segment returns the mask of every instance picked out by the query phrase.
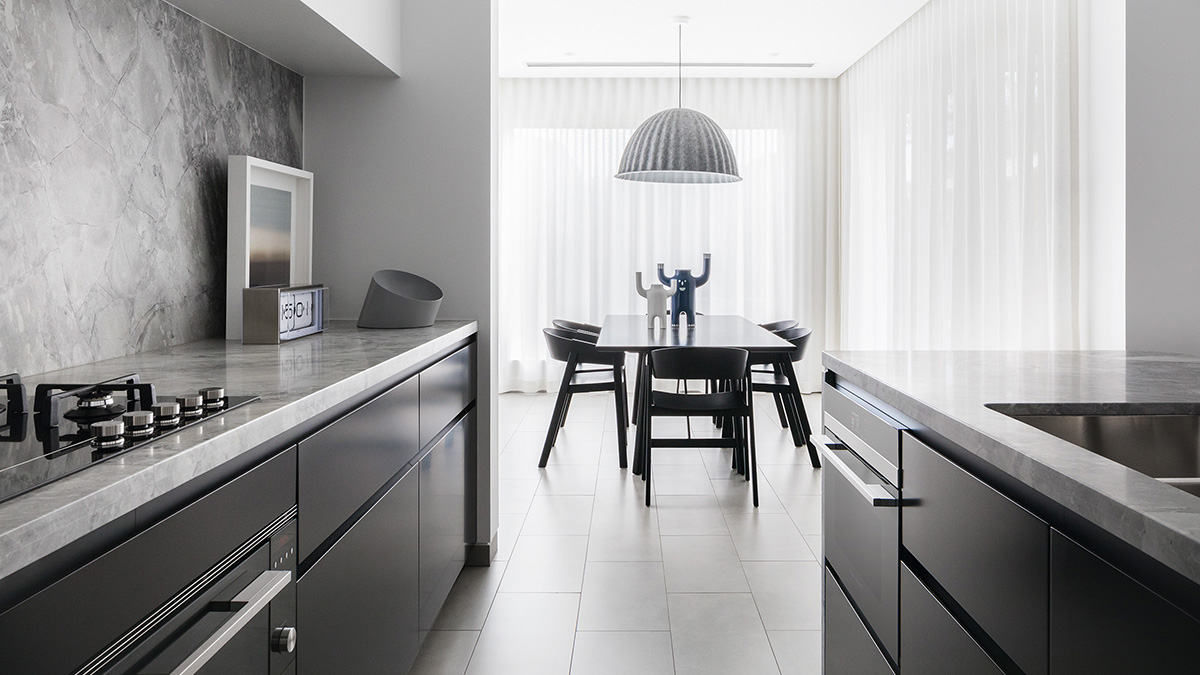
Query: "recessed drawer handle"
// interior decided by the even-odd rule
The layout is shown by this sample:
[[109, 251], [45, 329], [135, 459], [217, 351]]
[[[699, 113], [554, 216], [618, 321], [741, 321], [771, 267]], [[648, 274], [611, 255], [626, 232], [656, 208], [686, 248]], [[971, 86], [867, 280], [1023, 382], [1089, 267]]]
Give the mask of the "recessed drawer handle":
[[240, 593], [233, 599], [231, 604], [242, 606], [227, 621], [178, 666], [170, 675], [192, 675], [197, 672], [206, 664], [247, 624], [283, 590], [292, 582], [292, 571], [264, 571]]
[[881, 486], [866, 483], [845, 464], [835, 451], [846, 447], [826, 436], [820, 436], [819, 441], [824, 448], [823, 454], [830, 465], [840, 474], [874, 507], [895, 507], [900, 505], [900, 500], [891, 495], [888, 491]]

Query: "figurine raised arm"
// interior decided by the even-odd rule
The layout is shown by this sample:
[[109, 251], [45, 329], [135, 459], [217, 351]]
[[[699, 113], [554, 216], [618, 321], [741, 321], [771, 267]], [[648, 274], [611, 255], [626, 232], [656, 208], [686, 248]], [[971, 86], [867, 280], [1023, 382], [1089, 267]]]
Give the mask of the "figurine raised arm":
[[698, 277], [693, 276], [690, 269], [677, 269], [673, 277], [666, 277], [663, 263], [658, 263], [657, 272], [659, 279], [663, 284], [676, 283], [678, 288], [672, 297], [671, 318], [671, 326], [679, 326], [679, 314], [686, 314], [689, 327], [695, 325], [695, 289], [707, 283], [710, 275], [710, 268], [711, 254], [705, 253], [703, 257], [703, 273]]
[[639, 270], [636, 274], [637, 290], [640, 296], [647, 299], [647, 329], [655, 329], [655, 319], [659, 320], [664, 329], [667, 325], [667, 298], [673, 296], [677, 291], [677, 282], [671, 279], [669, 290], [661, 285], [652, 283], [648, 288], [643, 288], [642, 274]]

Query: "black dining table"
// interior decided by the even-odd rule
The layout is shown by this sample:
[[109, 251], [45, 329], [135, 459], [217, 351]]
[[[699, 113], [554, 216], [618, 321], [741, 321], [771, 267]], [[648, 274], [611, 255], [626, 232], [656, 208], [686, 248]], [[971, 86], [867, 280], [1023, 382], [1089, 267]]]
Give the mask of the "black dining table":
[[[634, 420], [641, 419], [636, 413], [648, 398], [652, 387], [652, 379], [649, 374], [647, 354], [656, 349], [667, 347], [732, 347], [754, 352], [789, 352], [794, 348], [792, 344], [743, 317], [736, 315], [698, 315], [695, 324], [648, 328], [646, 314], [634, 315], [606, 315], [596, 346], [599, 351], [630, 352], [639, 354], [634, 403], [635, 413]], [[636, 475], [641, 473], [642, 444], [645, 440], [642, 430], [643, 424], [639, 424], [636, 438], [633, 470]]]

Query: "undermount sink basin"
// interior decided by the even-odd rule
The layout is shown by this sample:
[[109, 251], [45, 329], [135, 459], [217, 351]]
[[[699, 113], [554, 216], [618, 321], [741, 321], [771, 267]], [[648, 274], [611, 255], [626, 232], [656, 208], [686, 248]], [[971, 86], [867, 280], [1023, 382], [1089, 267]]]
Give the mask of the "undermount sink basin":
[[[992, 404], [988, 407], [1064, 440], [1194, 495], [1200, 496], [1200, 404], [1159, 404], [1163, 409], [1185, 409], [1187, 413], [1124, 414], [1118, 404], [1090, 406], [1086, 404], [1063, 405], [1061, 413], [1048, 404]], [[1099, 408], [1088, 412], [1088, 407]]]

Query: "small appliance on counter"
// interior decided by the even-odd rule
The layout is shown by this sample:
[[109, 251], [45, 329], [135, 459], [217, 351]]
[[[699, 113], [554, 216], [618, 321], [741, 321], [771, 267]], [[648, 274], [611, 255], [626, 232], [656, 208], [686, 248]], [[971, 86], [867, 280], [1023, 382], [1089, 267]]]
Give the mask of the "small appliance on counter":
[[242, 344], [275, 344], [321, 332], [326, 322], [326, 287], [318, 285], [303, 286], [272, 286], [248, 288], [243, 289], [243, 299]]
[[431, 281], [417, 275], [397, 270], [380, 270], [373, 275], [357, 324], [361, 328], [402, 328], [425, 327], [433, 325], [443, 298], [443, 291]]

